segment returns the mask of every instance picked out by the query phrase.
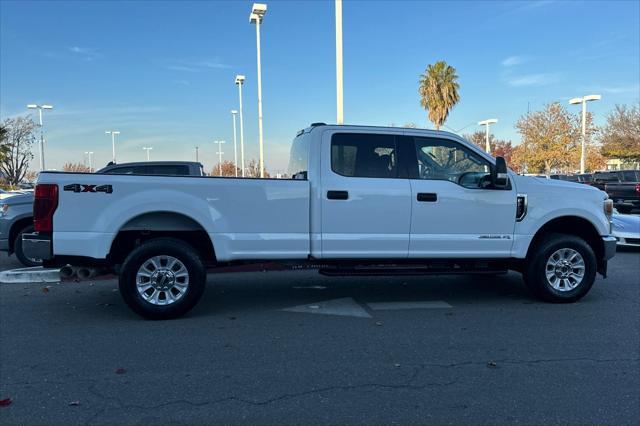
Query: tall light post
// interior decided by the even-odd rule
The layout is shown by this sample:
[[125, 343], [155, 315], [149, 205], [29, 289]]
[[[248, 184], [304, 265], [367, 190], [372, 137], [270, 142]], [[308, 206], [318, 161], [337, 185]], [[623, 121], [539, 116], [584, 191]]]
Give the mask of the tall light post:
[[260, 31], [260, 26], [267, 9], [267, 4], [254, 3], [250, 15], [250, 23], [255, 23], [256, 27], [257, 60], [257, 76], [258, 98], [258, 119], [259, 141], [259, 159], [260, 177], [264, 179], [264, 163], [263, 140], [263, 126], [262, 103], [261, 72], [261, 54]]
[[343, 111], [343, 59], [342, 36], [342, 0], [335, 0], [335, 14], [336, 36], [336, 90], [337, 98], [336, 96], [337, 108], [337, 124], [343, 124], [344, 120]]
[[196, 162], [200, 161], [199, 160], [199, 147], [197, 146], [195, 146]]
[[490, 125], [498, 122], [498, 119], [489, 119], [478, 122], [478, 125], [485, 125], [486, 127], [485, 151], [488, 153], [491, 153], [490, 140]]
[[587, 102], [592, 101], [600, 100], [602, 95], [588, 95], [583, 97], [570, 99], [569, 102], [571, 104], [582, 104], [582, 131], [581, 152], [580, 169], [580, 173], [585, 173], [586, 153], [586, 126]]
[[223, 140], [217, 140], [213, 142], [218, 145], [218, 150], [216, 153], [219, 157], [219, 175], [222, 176], [222, 155], [224, 154], [222, 150], [222, 144], [227, 143]]
[[150, 150], [154, 149], [152, 148], [154, 147], [143, 147], [142, 149], [146, 151], [147, 162], [148, 161], [150, 161]]
[[116, 131], [110, 130], [112, 131], [105, 131], [105, 134], [109, 134], [111, 135], [112, 143], [112, 161], [115, 165], [116, 161], [115, 148], [115, 136], [120, 134], [120, 131]]
[[245, 178], [245, 172], [244, 149], [244, 137], [243, 114], [242, 89], [243, 84], [245, 80], [245, 75], [236, 75], [235, 79], [235, 83], [238, 87], [239, 93], [239, 108], [240, 130], [240, 142], [241, 164], [241, 176]]
[[88, 156], [89, 164], [89, 172], [91, 173], [93, 172], [92, 159], [93, 152], [89, 151], [88, 151], [84, 154]]
[[233, 132], [234, 154], [234, 169], [235, 177], [239, 176], [238, 175], [237, 158], [237, 146], [236, 125], [236, 116], [239, 112], [236, 110], [232, 110], [229, 112], [231, 112], [233, 119]]
[[46, 105], [29, 104], [27, 107], [29, 109], [37, 109], [39, 114], [40, 139], [39, 150], [39, 154], [40, 160], [39, 158], [40, 171], [43, 171], [45, 169], [44, 148], [44, 140], [43, 121], [42, 110], [49, 110], [53, 108], [53, 106], [44, 104]]

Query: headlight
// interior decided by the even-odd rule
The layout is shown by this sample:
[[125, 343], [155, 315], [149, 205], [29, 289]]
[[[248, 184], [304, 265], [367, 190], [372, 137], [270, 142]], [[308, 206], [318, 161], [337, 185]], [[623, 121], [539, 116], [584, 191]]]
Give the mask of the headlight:
[[603, 209], [609, 223], [609, 233], [613, 232], [612, 231], [612, 216], [614, 212], [613, 200], [609, 199], [605, 199], [603, 203]]
[[9, 208], [9, 205], [7, 204], [0, 204], [0, 216], [5, 216]]

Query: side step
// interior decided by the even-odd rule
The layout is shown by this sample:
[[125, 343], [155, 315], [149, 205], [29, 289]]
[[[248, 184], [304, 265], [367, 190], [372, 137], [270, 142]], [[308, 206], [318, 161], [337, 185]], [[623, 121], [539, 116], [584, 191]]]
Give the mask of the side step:
[[326, 276], [378, 276], [401, 275], [433, 275], [456, 274], [506, 274], [508, 270], [503, 263], [499, 262], [483, 261], [471, 261], [469, 262], [436, 262], [428, 264], [418, 265], [384, 265], [374, 266], [370, 265], [364, 266], [326, 268], [319, 269], [319, 273]]

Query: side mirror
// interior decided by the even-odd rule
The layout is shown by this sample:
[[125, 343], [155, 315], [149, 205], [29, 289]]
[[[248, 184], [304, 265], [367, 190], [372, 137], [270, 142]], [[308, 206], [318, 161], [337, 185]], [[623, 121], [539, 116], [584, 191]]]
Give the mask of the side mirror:
[[495, 165], [492, 169], [491, 178], [492, 176], [492, 182], [494, 187], [499, 189], [503, 189], [507, 187], [508, 183], [508, 178], [506, 160], [502, 157], [496, 157], [496, 161]]

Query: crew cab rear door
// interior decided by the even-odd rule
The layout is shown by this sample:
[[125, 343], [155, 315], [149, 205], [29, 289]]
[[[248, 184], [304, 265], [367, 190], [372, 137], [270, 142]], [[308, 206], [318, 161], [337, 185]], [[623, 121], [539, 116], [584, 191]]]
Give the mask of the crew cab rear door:
[[435, 133], [432, 137], [413, 135], [408, 132], [405, 140], [414, 152], [413, 164], [408, 167], [410, 177], [412, 210], [409, 258], [484, 258], [509, 257], [512, 246], [516, 212], [516, 191], [511, 182], [509, 189], [493, 189], [485, 185], [487, 181], [491, 163], [481, 155], [458, 141]]
[[411, 188], [406, 175], [399, 166], [397, 139], [400, 135], [369, 132], [325, 131], [322, 138], [321, 157], [321, 241], [323, 258], [406, 258], [408, 253], [411, 209]]

